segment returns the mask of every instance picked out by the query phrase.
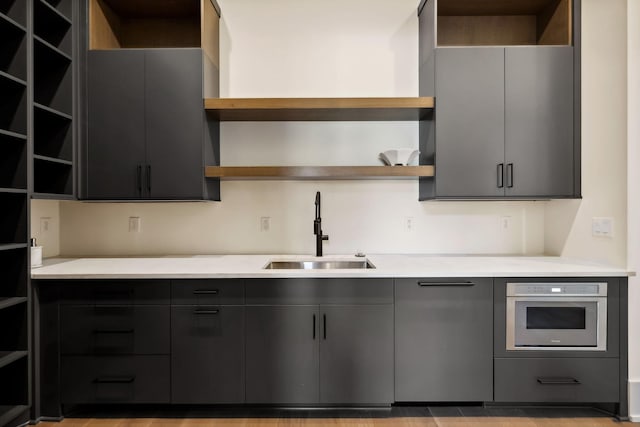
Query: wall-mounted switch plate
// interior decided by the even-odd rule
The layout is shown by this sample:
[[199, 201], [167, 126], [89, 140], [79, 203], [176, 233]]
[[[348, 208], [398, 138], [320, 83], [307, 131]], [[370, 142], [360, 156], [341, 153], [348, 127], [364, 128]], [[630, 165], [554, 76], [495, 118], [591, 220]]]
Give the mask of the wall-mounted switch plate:
[[270, 217], [261, 217], [260, 220], [260, 231], [262, 232], [266, 232], [270, 230]]
[[592, 220], [592, 235], [595, 237], [613, 237], [614, 226], [614, 222], [613, 218], [607, 217], [593, 217]]
[[40, 220], [40, 234], [44, 234], [48, 233], [51, 227], [51, 218], [49, 217], [41, 217]]
[[137, 233], [141, 232], [141, 218], [139, 217], [129, 217], [129, 232], [132, 232]]

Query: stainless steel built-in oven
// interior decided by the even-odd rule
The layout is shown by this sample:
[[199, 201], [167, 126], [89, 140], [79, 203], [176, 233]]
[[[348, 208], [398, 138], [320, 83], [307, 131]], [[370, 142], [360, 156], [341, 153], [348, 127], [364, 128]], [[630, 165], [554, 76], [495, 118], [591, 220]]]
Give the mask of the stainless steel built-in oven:
[[506, 310], [506, 350], [574, 350], [605, 351], [607, 340], [607, 283], [507, 283]]

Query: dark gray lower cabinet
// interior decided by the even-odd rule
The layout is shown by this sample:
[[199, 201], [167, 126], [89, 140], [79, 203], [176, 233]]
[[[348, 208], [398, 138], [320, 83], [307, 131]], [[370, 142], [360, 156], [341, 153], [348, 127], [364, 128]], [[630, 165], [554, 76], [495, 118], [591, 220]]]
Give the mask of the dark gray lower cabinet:
[[333, 305], [321, 306], [322, 326], [322, 338], [320, 346], [320, 402], [324, 404], [388, 404], [393, 402], [393, 307], [390, 303], [382, 305]]
[[473, 279], [396, 279], [395, 291], [395, 400], [400, 402], [423, 401], [493, 401], [493, 309], [492, 305], [493, 283], [491, 278]]
[[244, 306], [171, 306], [171, 403], [209, 404], [222, 403], [244, 403]]
[[499, 402], [594, 402], [603, 403], [620, 401], [619, 386], [619, 359], [611, 358], [497, 358], [495, 362], [495, 400]]
[[393, 313], [392, 279], [270, 279], [248, 281], [246, 288], [246, 395], [248, 403], [283, 404], [343, 404], [388, 405], [393, 402]]
[[318, 377], [319, 361], [319, 313], [318, 306], [302, 305], [298, 306], [246, 306], [246, 403], [311, 404], [319, 402], [319, 381]]
[[169, 356], [66, 356], [62, 358], [61, 375], [62, 403], [170, 403], [170, 369]]

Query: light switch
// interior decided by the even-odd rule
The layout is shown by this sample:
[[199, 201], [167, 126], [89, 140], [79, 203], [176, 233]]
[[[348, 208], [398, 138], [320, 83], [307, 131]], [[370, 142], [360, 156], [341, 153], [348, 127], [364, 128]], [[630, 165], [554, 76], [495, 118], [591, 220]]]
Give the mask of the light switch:
[[614, 222], [613, 218], [607, 217], [593, 217], [592, 220], [592, 235], [595, 237], [613, 237], [613, 232]]

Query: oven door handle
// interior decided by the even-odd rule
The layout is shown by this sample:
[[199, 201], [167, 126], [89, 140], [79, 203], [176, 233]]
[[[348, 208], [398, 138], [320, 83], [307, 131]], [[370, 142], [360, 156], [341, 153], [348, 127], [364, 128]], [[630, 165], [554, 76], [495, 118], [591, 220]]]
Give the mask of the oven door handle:
[[538, 377], [537, 380], [538, 383], [544, 385], [581, 385], [580, 381], [574, 378], [570, 377]]

